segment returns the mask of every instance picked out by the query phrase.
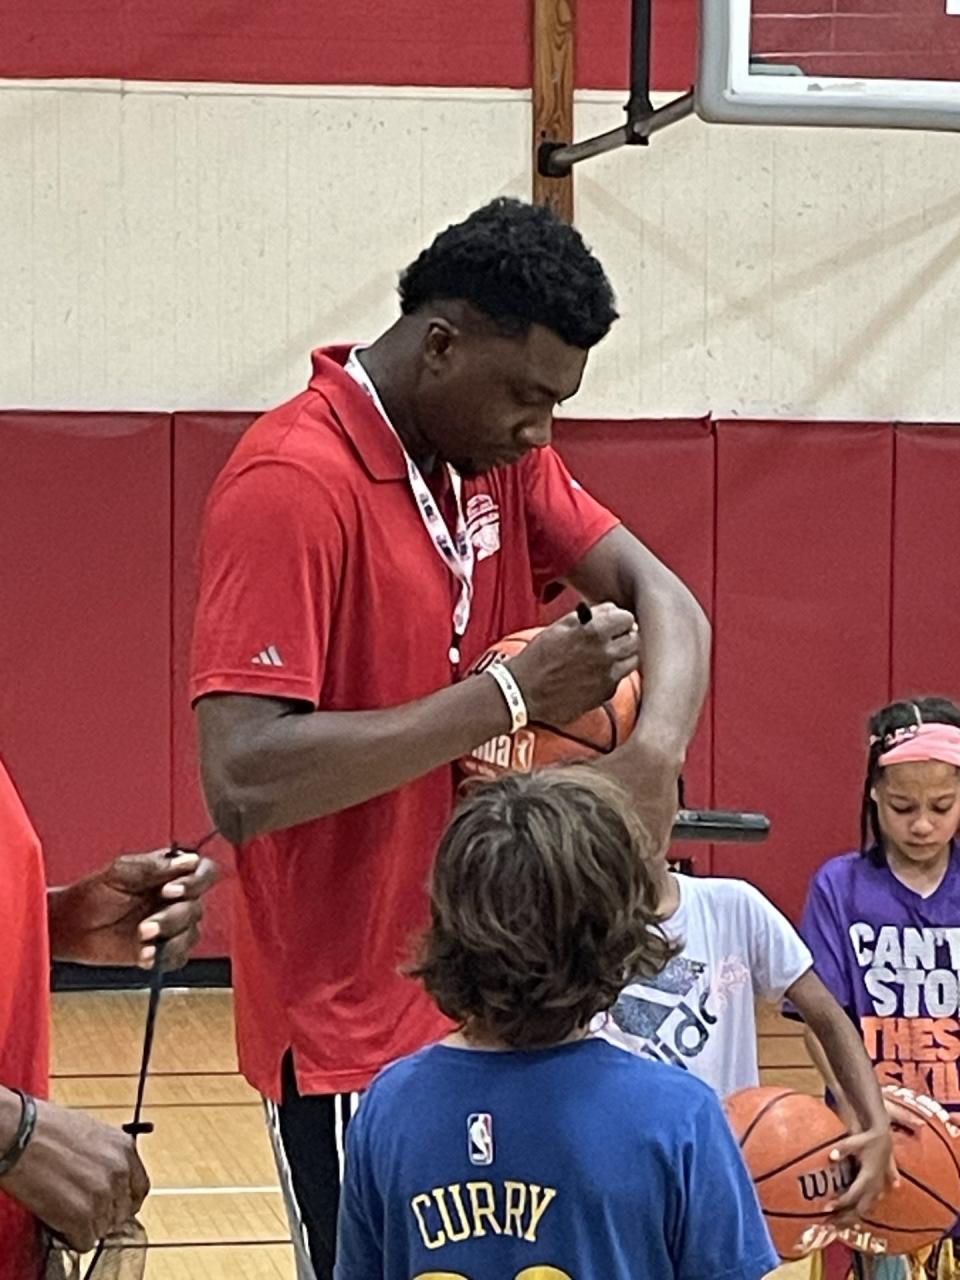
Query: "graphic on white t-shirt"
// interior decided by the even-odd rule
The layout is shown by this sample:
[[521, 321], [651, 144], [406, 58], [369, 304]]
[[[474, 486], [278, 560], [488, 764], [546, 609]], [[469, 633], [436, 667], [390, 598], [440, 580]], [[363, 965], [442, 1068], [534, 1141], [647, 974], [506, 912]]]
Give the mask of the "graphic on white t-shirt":
[[716, 974], [711, 981], [711, 997], [714, 1007], [719, 1011], [725, 1009], [730, 1001], [736, 998], [737, 994], [744, 989], [752, 991], [752, 982], [750, 970], [740, 955], [734, 955], [723, 958]]
[[595, 1019], [593, 1032], [632, 1052], [684, 1068], [712, 1086], [721, 1097], [759, 1082], [755, 1003], [757, 995], [775, 1001], [813, 964], [809, 952], [792, 926], [754, 886], [732, 879], [678, 877], [680, 905], [663, 930], [683, 947], [658, 976], [629, 984], [609, 1011]]
[[724, 956], [713, 974], [705, 962], [682, 955], [672, 959], [664, 970], [646, 983], [632, 985], [623, 992], [608, 1015], [621, 1031], [644, 1041], [640, 1051], [643, 1055], [686, 1067], [686, 1060], [698, 1057], [707, 1046], [721, 1013], [738, 991], [750, 987], [750, 972], [739, 956]]

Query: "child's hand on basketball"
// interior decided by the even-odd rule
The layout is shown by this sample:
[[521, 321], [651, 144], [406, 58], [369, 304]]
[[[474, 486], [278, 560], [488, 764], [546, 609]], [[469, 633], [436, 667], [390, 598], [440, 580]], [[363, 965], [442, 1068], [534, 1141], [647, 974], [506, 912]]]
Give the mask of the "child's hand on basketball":
[[509, 662], [510, 669], [521, 688], [530, 719], [560, 725], [567, 724], [599, 706], [613, 694], [622, 679], [638, 668], [640, 655], [637, 624], [632, 614], [610, 602], [593, 607], [591, 621], [582, 624], [575, 613], [570, 613], [546, 628]]
[[831, 1162], [837, 1164], [849, 1159], [855, 1163], [857, 1170], [854, 1180], [844, 1193], [830, 1206], [831, 1224], [840, 1229], [855, 1227], [881, 1194], [898, 1185], [898, 1176], [893, 1155], [891, 1131], [888, 1125], [852, 1134], [838, 1142], [830, 1154]]
[[918, 1132], [924, 1127], [924, 1121], [922, 1117], [897, 1101], [893, 1090], [889, 1086], [883, 1089], [883, 1102], [891, 1124], [911, 1132]]

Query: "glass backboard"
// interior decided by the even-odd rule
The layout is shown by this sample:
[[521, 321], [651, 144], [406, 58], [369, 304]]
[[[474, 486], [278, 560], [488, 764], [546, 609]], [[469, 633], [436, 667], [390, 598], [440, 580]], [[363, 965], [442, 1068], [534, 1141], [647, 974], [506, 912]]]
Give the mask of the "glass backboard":
[[960, 0], [701, 0], [701, 39], [696, 109], [703, 119], [720, 122], [823, 125], [960, 130]]

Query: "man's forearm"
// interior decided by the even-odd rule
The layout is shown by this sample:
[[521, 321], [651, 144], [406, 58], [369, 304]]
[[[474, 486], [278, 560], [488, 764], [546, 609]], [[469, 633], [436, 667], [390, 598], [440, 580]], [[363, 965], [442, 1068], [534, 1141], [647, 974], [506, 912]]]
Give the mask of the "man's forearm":
[[[388, 710], [277, 714], [227, 728], [222, 721], [231, 697], [203, 699], [199, 709], [203, 782], [208, 805], [220, 832], [235, 845], [256, 835], [293, 826], [373, 799], [447, 764], [499, 733], [509, 733], [511, 719], [502, 694], [493, 679], [476, 677], [442, 690], [418, 701]], [[250, 704], [265, 704], [264, 699], [243, 699]]]
[[665, 754], [681, 761], [697, 724], [708, 686], [712, 632], [704, 611], [684, 583], [623, 527], [612, 530], [587, 554], [570, 575], [571, 584], [591, 600], [609, 599], [634, 613], [639, 625], [643, 691], [638, 734], [659, 745]]
[[679, 579], [665, 571], [667, 576], [653, 583], [647, 575], [633, 581], [633, 610], [638, 618], [642, 653], [643, 693], [638, 728], [643, 732], [650, 730], [663, 739], [667, 748], [682, 756], [696, 729], [708, 685], [711, 643], [709, 624], [698, 603]]

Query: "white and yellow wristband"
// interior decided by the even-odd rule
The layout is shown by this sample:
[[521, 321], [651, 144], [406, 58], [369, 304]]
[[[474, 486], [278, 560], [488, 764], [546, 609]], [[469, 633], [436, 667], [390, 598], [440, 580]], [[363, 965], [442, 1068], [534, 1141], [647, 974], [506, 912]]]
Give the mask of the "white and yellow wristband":
[[485, 669], [484, 674], [489, 674], [498, 684], [511, 716], [511, 733], [525, 726], [528, 722], [528, 713], [526, 703], [518, 683], [504, 662], [497, 660]]

